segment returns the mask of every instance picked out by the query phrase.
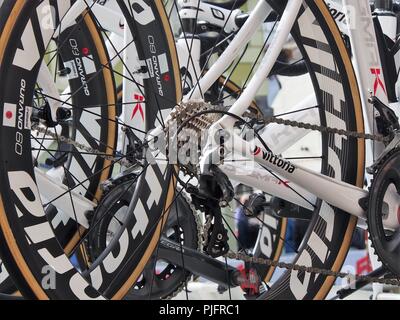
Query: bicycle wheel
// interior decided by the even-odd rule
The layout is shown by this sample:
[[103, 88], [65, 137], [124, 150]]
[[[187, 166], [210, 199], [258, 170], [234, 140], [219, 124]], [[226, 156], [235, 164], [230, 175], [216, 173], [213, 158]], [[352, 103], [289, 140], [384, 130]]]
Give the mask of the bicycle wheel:
[[[299, 37], [312, 68], [309, 72], [314, 74], [320, 90], [319, 98], [324, 110], [321, 114], [321, 123], [329, 127], [338, 127], [337, 121], [344, 121], [346, 130], [364, 132], [362, 109], [356, 79], [349, 55], [339, 31], [324, 1], [305, 1], [304, 11], [298, 20], [298, 25], [295, 32]], [[353, 232], [356, 225], [357, 219], [336, 208], [319, 200], [302, 245], [295, 260], [299, 264], [339, 271], [345, 259], [350, 246]], [[359, 187], [363, 187], [365, 159], [365, 147], [363, 139], [343, 139], [329, 135], [325, 141], [326, 160], [324, 168], [327, 175], [355, 185]], [[321, 276], [317, 274], [310, 275], [295, 271], [286, 273], [263, 298], [286, 299], [290, 298], [301, 299], [325, 299], [335, 281], [334, 277]], [[341, 97], [338, 101], [333, 97]], [[330, 87], [329, 83], [335, 86]]]
[[[140, 274], [155, 245], [158, 234], [154, 229], [160, 230], [163, 224], [159, 217], [167, 216], [174, 192], [174, 183], [169, 172], [171, 168], [160, 167], [156, 164], [148, 165], [138, 183], [135, 205], [139, 204], [134, 217], [139, 217], [143, 219], [131, 219], [130, 230], [131, 240], [129, 245], [131, 250], [140, 248], [139, 258], [128, 265], [129, 256], [119, 261], [121, 268], [116, 268], [114, 252], [105, 253], [92, 274], [86, 275], [86, 279], [90, 279], [96, 288], [91, 288], [70, 262], [59, 245], [49, 222], [44, 214], [41, 202], [40, 188], [36, 185], [35, 175], [32, 158], [31, 131], [28, 115], [24, 110], [26, 102], [33, 100], [39, 65], [54, 31], [57, 27], [62, 25], [63, 17], [69, 10], [70, 4], [51, 6], [41, 1], [7, 1], [2, 37], [1, 78], [7, 77], [9, 85], [1, 93], [3, 104], [14, 104], [19, 107], [21, 118], [27, 120], [20, 130], [19, 125], [3, 126], [1, 136], [13, 145], [11, 137], [17, 133], [20, 139], [17, 146], [26, 151], [20, 153], [8, 152], [10, 156], [18, 159], [3, 159], [2, 163], [6, 165], [4, 178], [10, 183], [17, 182], [18, 186], [14, 185], [9, 194], [2, 193], [2, 199], [10, 197], [14, 200], [3, 202], [2, 217], [2, 255], [9, 270], [13, 270], [13, 278], [24, 295], [33, 298], [98, 298], [101, 291], [107, 298], [122, 298]], [[157, 69], [142, 81], [147, 105], [154, 107], [146, 110], [146, 130], [151, 129], [176, 103], [180, 94], [180, 80], [173, 40], [161, 1], [146, 1], [128, 8], [123, 1], [118, 1], [118, 6], [130, 29], [140, 34], [131, 41], [136, 45], [140, 61], [148, 62], [147, 57], [151, 58], [152, 67]], [[50, 265], [54, 268], [50, 270], [55, 273], [57, 291], [41, 286], [43, 268]], [[104, 53], [99, 62], [99, 72], [95, 76], [112, 78], [110, 61]], [[41, 14], [54, 10], [55, 14], [52, 18], [53, 27], [51, 32], [44, 32], [46, 26], [41, 25]], [[150, 198], [150, 184], [153, 188], [157, 183], [168, 186], [155, 198]], [[160, 216], [150, 216], [144, 221], [143, 203], [149, 211], [155, 207]], [[107, 156], [113, 155], [114, 151], [107, 145], [102, 155], [107, 161]], [[22, 39], [23, 49], [19, 48], [10, 38]], [[18, 101], [11, 99], [15, 90], [20, 91]], [[87, 6], [81, 20], [91, 13], [91, 7]], [[16, 196], [22, 189], [27, 192], [19, 201]], [[104, 107], [115, 106], [115, 97], [107, 103]], [[82, 83], [80, 89], [87, 94], [87, 83]], [[24, 213], [23, 219], [19, 220], [16, 211]], [[108, 292], [99, 285], [99, 281], [108, 288]], [[95, 174], [102, 175], [105, 170], [101, 169]], [[117, 122], [114, 118], [107, 117], [108, 121]], [[30, 242], [24, 235], [29, 232]], [[150, 239], [146, 236], [150, 233], [154, 234]], [[102, 23], [96, 20], [99, 29]], [[77, 27], [73, 22], [71, 30]], [[116, 241], [114, 248], [121, 243]], [[148, 227], [149, 232], [141, 229]], [[28, 56], [27, 52], [36, 53]], [[20, 101], [22, 95], [25, 101]]]
[[[106, 106], [115, 99], [113, 77], [97, 77], [88, 84], [86, 93], [91, 93], [89, 96], [79, 89], [82, 85], [82, 79], [77, 76], [75, 62], [76, 57], [70, 48], [65, 47], [58, 50], [48, 50], [45, 57], [49, 70], [48, 74], [62, 93], [62, 100], [68, 101], [71, 95], [71, 103], [76, 107], [71, 120], [60, 125], [60, 130], [70, 138], [80, 142], [89, 141], [91, 145], [98, 145], [102, 150], [107, 146], [112, 150], [116, 149], [117, 126], [115, 122], [116, 109], [111, 105], [107, 108], [101, 108], [102, 105]], [[66, 175], [58, 174], [60, 180], [69, 179], [71, 185], [75, 186], [78, 193], [93, 201], [100, 201], [102, 192], [100, 186], [102, 181], [108, 178], [112, 170], [110, 163], [102, 158], [79, 153], [72, 147], [65, 144], [57, 144], [49, 140], [42, 142], [40, 137], [36, 137], [36, 148], [32, 148], [36, 160], [48, 170], [54, 172], [63, 167], [67, 169]], [[97, 72], [96, 62], [101, 61], [101, 56], [106, 54], [106, 47], [102, 39], [101, 33], [96, 26], [92, 16], [88, 15], [80, 22], [76, 32], [61, 35], [64, 41], [71, 41], [81, 52], [85, 67], [82, 74], [86, 78]], [[58, 212], [56, 206], [46, 210], [46, 215], [50, 221], [60, 243], [67, 253], [74, 247], [79, 238], [79, 228], [74, 220], [62, 212]], [[0, 293], [15, 293], [16, 289], [3, 266], [3, 274], [0, 278]], [[90, 113], [81, 111], [86, 108], [90, 108]], [[43, 96], [50, 94], [42, 91]], [[95, 172], [102, 172], [101, 176]], [[93, 94], [97, 92], [105, 94]], [[50, 74], [50, 69], [54, 69]], [[47, 76], [42, 74], [42, 78]]]
[[[311, 109], [317, 110], [317, 115], [313, 123], [325, 127], [331, 127], [364, 133], [363, 114], [356, 79], [348, 52], [341, 35], [324, 1], [311, 1], [305, 0], [296, 23], [292, 31], [292, 36], [300, 52], [316, 98], [317, 105], [310, 105], [275, 116], [286, 118], [291, 115], [305, 113]], [[339, 271], [346, 257], [351, 241], [357, 219], [321, 200], [315, 199], [309, 203], [312, 215], [307, 231], [294, 261], [297, 264], [334, 271]], [[363, 187], [365, 152], [364, 140], [337, 136], [332, 134], [318, 133], [318, 138], [320, 145], [320, 154], [313, 156], [319, 159], [320, 172], [326, 175], [360, 187]], [[336, 278], [296, 271], [287, 271], [259, 299], [322, 299], [326, 297]], [[274, 142], [278, 148], [290, 128], [282, 128], [268, 138], [267, 144]], [[276, 13], [281, 17], [286, 5], [286, 1], [267, 1]], [[291, 189], [290, 183], [274, 176], [272, 178]], [[289, 160], [295, 163], [306, 159], [293, 156]], [[285, 149], [277, 151], [272, 148], [275, 154], [284, 154]], [[214, 48], [225, 41], [219, 39]], [[284, 22], [277, 19], [275, 25]], [[241, 175], [247, 175], [244, 169]], [[294, 188], [292, 192], [299, 193]], [[278, 74], [277, 69], [272, 69]]]

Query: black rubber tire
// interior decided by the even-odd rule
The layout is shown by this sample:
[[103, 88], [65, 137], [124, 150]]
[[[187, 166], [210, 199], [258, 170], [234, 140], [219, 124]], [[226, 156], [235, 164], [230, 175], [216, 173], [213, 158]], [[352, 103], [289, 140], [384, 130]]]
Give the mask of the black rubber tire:
[[[320, 106], [321, 125], [331, 127], [337, 127], [337, 120], [332, 121], [332, 115], [344, 124], [343, 129], [360, 132], [364, 132], [364, 126], [362, 108], [356, 78], [348, 52], [341, 35], [324, 1], [320, 0], [313, 1], [305, 0], [292, 34], [309, 68], [309, 73], [316, 89], [318, 105]], [[293, 262], [298, 264], [336, 271], [340, 271], [349, 250], [353, 233], [357, 222], [356, 218], [319, 200], [298, 254]], [[363, 188], [365, 164], [365, 141], [361, 139], [341, 139], [338, 146], [334, 135], [325, 135], [323, 141], [323, 155], [327, 157], [323, 162], [322, 172], [327, 175], [357, 186]], [[268, 299], [289, 300], [294, 299], [303, 300], [324, 299], [328, 294], [336, 278], [295, 271], [286, 271], [260, 299]], [[282, 12], [287, 1], [281, 1], [267, 0], [277, 12]]]
[[[37, 202], [40, 198], [35, 187], [33, 168], [28, 165], [31, 161], [24, 159], [13, 161], [3, 158], [0, 165], [2, 174], [0, 179], [5, 179], [1, 193], [1, 218], [0, 251], [7, 269], [12, 271], [13, 278], [21, 292], [28, 298], [49, 299], [78, 299], [101, 298], [98, 291], [89, 285], [86, 281], [69, 262], [51, 229], [50, 225]], [[0, 77], [3, 82], [6, 77], [8, 85], [1, 89], [0, 98], [3, 109], [5, 101], [12, 95], [12, 91], [19, 90], [19, 86], [10, 83], [21, 84], [21, 77], [23, 77], [26, 90], [27, 101], [33, 97], [33, 89], [36, 82], [38, 67], [34, 55], [30, 55], [34, 67], [28, 71], [12, 64], [17, 53], [18, 43], [10, 39], [20, 39], [25, 30], [35, 33], [35, 40], [24, 44], [24, 49], [33, 53], [38, 50], [40, 58], [44, 53], [46, 43], [42, 37], [37, 8], [43, 1], [4, 1], [9, 12], [3, 12], [0, 58], [1, 62]], [[161, 1], [145, 1], [146, 9], [152, 11], [154, 19], [146, 24], [136, 22], [136, 16], [132, 19], [133, 11], [138, 8], [126, 8], [124, 1], [118, 0], [122, 13], [128, 18], [129, 29], [134, 30], [141, 28], [136, 40], [139, 44], [139, 58], [147, 57], [154, 48], [145, 46], [149, 32], [153, 32], [158, 45], [159, 54], [165, 53], [166, 57], [168, 77], [162, 79], [162, 94], [148, 97], [154, 107], [162, 105], [162, 109], [172, 109], [181, 98], [179, 69], [175, 49], [174, 41], [164, 9]], [[145, 237], [132, 239], [131, 246], [139, 247], [135, 240], [139, 241], [144, 240], [138, 260], [130, 261], [129, 266], [125, 260], [120, 264], [127, 268], [118, 273], [119, 277], [106, 294], [106, 298], [117, 299], [123, 298], [133, 284], [157, 244], [158, 232], [164, 226], [159, 216], [166, 217], [174, 197], [175, 183], [172, 174], [173, 167], [168, 167], [165, 176], [155, 164], [152, 168], [156, 173], [156, 177], [160, 179], [159, 183], [166, 187], [160, 195], [156, 212], [160, 212], [158, 217], [150, 217], [149, 229]], [[57, 291], [41, 286], [43, 266], [50, 265], [41, 255], [39, 246], [48, 253], [47, 258], [56, 257], [61, 264], [56, 265], [62, 268], [55, 270]], [[26, 208], [11, 190], [10, 183], [18, 181], [24, 184], [23, 180], [29, 184], [28, 191], [30, 202], [36, 202], [36, 209], [32, 211], [33, 207]], [[25, 231], [29, 225], [39, 225], [49, 238], [39, 243], [27, 242]], [[149, 169], [138, 183], [142, 186], [135, 197], [144, 200], [149, 198], [148, 184], [155, 181], [147, 178], [152, 172]], [[3, 126], [0, 131], [0, 139], [12, 144], [10, 137], [15, 136], [14, 128], [7, 128]], [[152, 92], [161, 91], [157, 79], [150, 78], [144, 85]], [[70, 3], [63, 7], [54, 6], [55, 20], [58, 24]], [[157, 112], [149, 113], [146, 122], [148, 130], [154, 127]], [[14, 171], [21, 175], [22, 179], [9, 180], [8, 172], [11, 163]], [[15, 200], [25, 214], [22, 220], [17, 220]], [[104, 271], [104, 264], [100, 262], [104, 277], [110, 275]], [[30, 152], [25, 152], [24, 156], [30, 158]], [[133, 225], [127, 226], [131, 231], [134, 227], [134, 221]], [[107, 66], [108, 61], [104, 61], [103, 66]], [[21, 133], [27, 135], [27, 129]], [[152, 238], [146, 237], [152, 232]], [[114, 252], [108, 252], [109, 257]], [[115, 98], [110, 103], [115, 103]], [[30, 149], [29, 145], [24, 147]], [[101, 292], [102, 288], [97, 287]]]
[[[116, 118], [116, 108], [111, 108], [92, 107], [90, 109], [89, 124], [86, 120], [88, 115], [81, 111], [75, 112], [72, 123], [69, 129], [69, 137], [74, 139], [78, 132], [83, 139], [99, 146], [100, 151], [116, 150], [117, 144], [117, 133], [118, 127], [115, 122], [110, 120]], [[86, 158], [79, 153], [75, 152], [66, 157], [64, 164], [73, 178], [69, 180], [75, 184], [88, 179], [80, 194], [93, 201], [99, 201], [102, 195], [101, 182], [109, 178], [112, 168], [110, 162], [98, 157], [96, 159]], [[99, 29], [92, 15], [88, 14], [79, 24], [75, 32], [71, 32], [68, 28], [63, 34], [61, 42], [73, 38], [80, 50], [84, 48], [90, 52], [88, 61], [92, 60], [96, 67], [99, 67], [102, 56], [108, 57], [107, 49]], [[88, 85], [90, 92], [102, 93], [88, 97], [78, 89], [82, 86], [80, 79], [72, 79], [68, 81], [71, 92], [77, 92], [71, 99], [71, 104], [84, 110], [87, 105], [106, 105], [116, 100], [113, 75], [109, 70], [110, 77], [99, 77], [93, 78]], [[60, 213], [54, 208], [45, 211], [50, 221], [63, 221], [63, 223], [53, 224], [54, 230], [61, 245], [65, 248], [65, 252], [69, 253], [79, 239], [79, 234], [75, 221]], [[10, 277], [1, 277], [0, 292], [6, 294], [12, 294], [17, 290]], [[71, 50], [63, 48], [59, 53], [60, 61], [71, 61], [76, 58]], [[100, 130], [87, 131], [86, 126], [99, 126]], [[93, 175], [97, 172], [102, 174]], [[83, 253], [77, 251], [78, 255]], [[93, 73], [99, 71], [95, 69]], [[5, 11], [1, 13], [6, 15]]]

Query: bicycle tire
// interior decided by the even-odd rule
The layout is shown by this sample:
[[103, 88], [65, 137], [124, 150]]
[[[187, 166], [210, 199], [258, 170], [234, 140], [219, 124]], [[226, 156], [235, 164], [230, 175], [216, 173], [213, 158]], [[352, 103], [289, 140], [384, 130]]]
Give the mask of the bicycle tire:
[[[76, 137], [78, 132], [82, 140], [97, 142], [103, 151], [108, 147], [112, 150], [116, 149], [117, 126], [115, 122], [110, 120], [116, 118], [116, 108], [103, 108], [99, 107], [89, 109], [92, 113], [89, 117], [83, 111], [79, 115], [74, 114], [72, 123], [71, 134]], [[81, 187], [80, 193], [90, 200], [98, 202], [102, 195], [101, 182], [109, 178], [112, 169], [110, 162], [99, 157], [92, 159], [77, 153], [65, 153], [66, 157], [64, 161], [75, 183], [88, 179], [85, 187]], [[116, 99], [113, 77], [110, 70], [104, 70], [110, 75], [106, 77], [97, 77], [87, 85], [90, 91], [103, 93], [88, 97], [84, 94], [78, 92], [82, 82], [77, 78], [71, 76], [68, 80], [70, 91], [79, 93], [70, 99], [73, 105], [81, 107], [92, 105], [106, 105]], [[100, 56], [106, 56], [106, 47], [100, 32], [91, 15], [87, 15], [80, 24], [77, 33], [67, 35], [76, 42], [80, 50], [84, 48], [90, 52], [89, 57], [85, 60], [88, 65], [96, 67], [94, 62], [100, 61]], [[67, 216], [54, 210], [47, 210], [47, 215], [49, 220], [53, 221], [53, 228], [61, 245], [65, 248], [65, 252], [69, 253], [79, 239], [79, 234], [75, 222]], [[0, 293], [11, 294], [17, 290], [11, 278], [4, 274], [0, 283]], [[64, 62], [72, 61], [76, 58], [71, 50], [60, 50], [59, 55]], [[92, 176], [94, 172], [101, 172], [102, 176]], [[86, 72], [84, 76], [88, 77], [91, 73]], [[90, 72], [97, 72], [95, 67]], [[1, 272], [6, 272], [5, 268]], [[95, 130], [98, 126], [99, 130]]]
[[[51, 290], [44, 288], [39, 284], [42, 279], [41, 270], [47, 264], [33, 243], [27, 243], [24, 239], [24, 223], [12, 219], [14, 208], [8, 206], [12, 201], [2, 202], [2, 217], [0, 222], [2, 230], [1, 252], [8, 269], [12, 271], [14, 279], [23, 294], [28, 298], [49, 299], [78, 299], [101, 298], [98, 288], [94, 289], [87, 282], [71, 265], [60, 246], [54, 242], [53, 234], [47, 231], [46, 250], [52, 250], [51, 256], [59, 259], [61, 269], [56, 269], [57, 290]], [[164, 110], [173, 108], [180, 97], [180, 84], [179, 69], [176, 56], [174, 41], [164, 9], [161, 1], [146, 1], [144, 2], [153, 12], [154, 18], [147, 26], [158, 36], [155, 36], [167, 56], [168, 68], [168, 76], [163, 79], [165, 83], [164, 92], [165, 98], [153, 98], [162, 104]], [[12, 55], [16, 54], [16, 45], [11, 42], [9, 37], [21, 38], [22, 33], [32, 27], [30, 23], [37, 27], [38, 18], [35, 11], [42, 1], [32, 1], [28, 3], [24, 1], [10, 1], [11, 7], [4, 26], [0, 42], [1, 46], [2, 74], [3, 80], [6, 75], [10, 78], [10, 68], [12, 68]], [[157, 242], [157, 232], [153, 231], [153, 235], [143, 248], [138, 261], [131, 262], [136, 268], [126, 267], [124, 274], [118, 273], [120, 277], [113, 287], [106, 293], [106, 297], [112, 299], [122, 298], [128, 291], [139, 275]], [[160, 206], [158, 211], [162, 214], [167, 214], [174, 195], [175, 183], [171, 175], [173, 167], [168, 167], [168, 171], [165, 177], [159, 174], [155, 177], [162, 180], [158, 183], [168, 186], [159, 197]], [[131, 17], [128, 21], [129, 27], [145, 27], [132, 19], [133, 8], [127, 8], [123, 1], [117, 1], [126, 17]], [[155, 181], [150, 179], [146, 185], [146, 174], [140, 182], [142, 186], [135, 197], [148, 200], [149, 196], [148, 183]], [[68, 9], [70, 4], [66, 2], [65, 7], [54, 7], [57, 21], [61, 21], [63, 14]], [[39, 212], [29, 212], [33, 215], [28, 218], [39, 218], [42, 228], [48, 228], [48, 224]], [[156, 231], [161, 230], [164, 223], [157, 221], [157, 217], [151, 217], [158, 223], [148, 223], [149, 230], [156, 226]], [[28, 179], [35, 199], [39, 198], [32, 183], [32, 171], [30, 176], [25, 172], [24, 177]], [[157, 115], [149, 113], [147, 124], [148, 128], [154, 127], [154, 122]], [[156, 79], [152, 78], [146, 81], [146, 85], [152, 88], [157, 87]], [[141, 54], [148, 53], [150, 48], [145, 48], [142, 42]], [[4, 88], [2, 98], [4, 98], [4, 92], [10, 92], [11, 88]], [[8, 191], [4, 189], [1, 198], [5, 198]], [[153, 171], [161, 172], [157, 166], [152, 166]], [[34, 42], [26, 44], [34, 47], [38, 45]], [[31, 72], [30, 76], [35, 79], [35, 72]], [[43, 41], [37, 31], [38, 41]], [[11, 163], [4, 160], [3, 164]], [[109, 61], [104, 61], [105, 66]], [[144, 41], [142, 37], [138, 41]], [[151, 170], [145, 170], [147, 174]], [[131, 230], [135, 227], [131, 225]], [[135, 247], [134, 243], [130, 243]]]
[[[314, 1], [305, 0], [292, 34], [308, 63], [310, 74], [314, 83], [318, 84], [318, 99], [319, 105], [324, 107], [324, 112], [321, 116], [321, 125], [337, 127], [338, 120], [346, 130], [364, 132], [363, 112], [356, 78], [349, 54], [341, 34], [324, 1], [320, 0]], [[336, 271], [340, 271], [349, 250], [353, 233], [358, 219], [319, 200], [315, 212], [294, 263]], [[343, 139], [328, 135], [323, 146], [326, 158], [324, 169], [327, 175], [357, 186], [363, 188], [365, 164], [365, 141], [361, 139]], [[295, 271], [286, 271], [260, 299], [297, 300], [315, 300], [324, 299], [328, 294], [336, 278]], [[285, 4], [277, 1], [269, 1], [274, 9], [278, 12], [282, 12]]]

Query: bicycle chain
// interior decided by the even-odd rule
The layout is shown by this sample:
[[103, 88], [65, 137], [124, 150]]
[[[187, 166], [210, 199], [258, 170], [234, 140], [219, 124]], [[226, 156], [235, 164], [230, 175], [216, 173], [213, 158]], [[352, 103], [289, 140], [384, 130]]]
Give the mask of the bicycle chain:
[[381, 142], [389, 142], [391, 137], [386, 137], [382, 135], [361, 133], [354, 131], [352, 131], [322, 126], [309, 124], [309, 123], [298, 122], [275, 117], [267, 117], [261, 120], [264, 125], [273, 124], [271, 123], [284, 125], [297, 128], [304, 129], [312, 131], [317, 131], [323, 133], [328, 133], [360, 139], [371, 140]]
[[[390, 137], [386, 137], [379, 134], [370, 134], [353, 131], [322, 126], [280, 118], [272, 116], [272, 117], [259, 118], [255, 117], [253, 113], [248, 112], [243, 116], [257, 121], [258, 124], [266, 125], [271, 124], [278, 124], [292, 127], [302, 129], [324, 133], [328, 133], [360, 139], [370, 140], [382, 142], [386, 142], [390, 141]], [[177, 121], [179, 124], [192, 117], [195, 118], [187, 125], [192, 128], [203, 129], [209, 124], [211, 119], [207, 119], [207, 115], [202, 115], [196, 120], [196, 112], [206, 111], [210, 111], [210, 115], [214, 109], [216, 114], [221, 114], [225, 111], [229, 111], [230, 107], [219, 108], [209, 103], [201, 101], [200, 102], [194, 101], [191, 101], [182, 103], [173, 111], [165, 129], [166, 133], [170, 122]]]
[[105, 153], [93, 148], [80, 143], [70, 138], [48, 131], [48, 129], [40, 126], [37, 124], [32, 125], [32, 130], [36, 131], [45, 135], [49, 136], [59, 143], [65, 143], [73, 146], [77, 149], [83, 150], [83, 151], [97, 156], [102, 159], [116, 163], [120, 163], [122, 166], [129, 167], [134, 164], [122, 157], [115, 157], [110, 155], [106, 155]]
[[[397, 278], [381, 278], [362, 275], [354, 275], [349, 273], [337, 272], [327, 269], [318, 268], [295, 264], [276, 261], [269, 259], [257, 258], [239, 253], [230, 252], [223, 257], [235, 260], [239, 260], [250, 263], [265, 265], [290, 271], [299, 271], [314, 274], [318, 274], [355, 281], [359, 280], [369, 282], [396, 286], [400, 286], [400, 280]], [[328, 133], [360, 139], [371, 140], [383, 142], [388, 142], [389, 138], [379, 135], [368, 134], [328, 127], [321, 126], [274, 117], [267, 117], [262, 119], [256, 118], [253, 119], [264, 125], [273, 124], [277, 124], [324, 133]], [[119, 162], [121, 165], [129, 167], [133, 164], [125, 159], [107, 155], [96, 149], [86, 146], [67, 137], [50, 132], [46, 129], [36, 124], [31, 129], [41, 133], [50, 136], [56, 141], [69, 144], [86, 152], [95, 154], [99, 157], [109, 161]], [[195, 106], [195, 110], [203, 109], [204, 106], [209, 110], [214, 107], [212, 105], [204, 102], [188, 102], [179, 106], [181, 111], [185, 104], [192, 107]], [[176, 112], [172, 114], [171, 120], [178, 120], [183, 121], [185, 117], [193, 116], [192, 112], [184, 112], [184, 118], [180, 117], [180, 112]], [[202, 231], [203, 235], [207, 233], [211, 225], [207, 224]], [[201, 126], [208, 124], [202, 122]]]
[[[331, 270], [327, 269], [323, 269], [314, 267], [308, 267], [303, 265], [299, 265], [295, 264], [276, 261], [269, 259], [252, 257], [248, 255], [240, 253], [236, 253], [231, 251], [223, 256], [224, 258], [234, 260], [242, 261], [247, 263], [261, 265], [265, 265], [269, 267], [284, 269], [290, 271], [301, 271], [306, 273], [315, 274], [319, 274], [327, 276], [331, 276], [337, 278], [346, 279], [350, 282], [351, 281], [363, 280], [372, 283], [377, 283], [391, 285], [396, 286], [400, 286], [400, 280], [396, 279], [384, 279], [376, 277], [372, 277], [360, 275], [355, 275], [347, 273], [339, 272], [335, 272]], [[204, 231], [207, 235], [211, 224], [204, 226]], [[247, 279], [238, 279], [239, 284], [246, 283]]]
[[[185, 200], [188, 205], [189, 205], [191, 212], [195, 218], [197, 231], [197, 236], [198, 240], [197, 249], [200, 250], [202, 245], [202, 240], [203, 230], [201, 218], [198, 212], [192, 202], [191, 199], [187, 193], [183, 190], [179, 190], [180, 194]], [[187, 284], [187, 280], [186, 280], [182, 282], [182, 283], [175, 291], [168, 296], [163, 299], [166, 300], [170, 300], [174, 298], [185, 289], [186, 289]]]
[[253, 257], [240, 253], [230, 252], [223, 257], [231, 259], [237, 260], [260, 265], [264, 265], [287, 270], [290, 271], [299, 271], [312, 274], [317, 274], [334, 277], [336, 278], [347, 279], [352, 282], [355, 281], [366, 281], [366, 282], [383, 284], [395, 286], [400, 286], [400, 279], [396, 278], [386, 278], [372, 277], [365, 275], [354, 275], [349, 273], [339, 272], [332, 271], [332, 270], [313, 267], [309, 267], [292, 263], [288, 263], [276, 261], [270, 259], [258, 258]]
[[[240, 253], [236, 253], [231, 251], [223, 256], [224, 258], [246, 262], [251, 264], [264, 265], [271, 267], [283, 269], [290, 271], [298, 271], [313, 274], [318, 274], [327, 276], [331, 276], [337, 278], [346, 279], [350, 282], [357, 281], [365, 281], [371, 283], [376, 283], [389, 285], [396, 286], [400, 286], [400, 279], [394, 278], [386, 278], [372, 277], [364, 275], [355, 275], [348, 273], [341, 272], [337, 272], [327, 269], [318, 268], [314, 267], [309, 267], [302, 265], [277, 261], [270, 259], [252, 257], [248, 255]], [[204, 226], [204, 231], [207, 235], [211, 224]], [[243, 281], [244, 284], [247, 280], [245, 279], [239, 279], [238, 278], [239, 282]]]

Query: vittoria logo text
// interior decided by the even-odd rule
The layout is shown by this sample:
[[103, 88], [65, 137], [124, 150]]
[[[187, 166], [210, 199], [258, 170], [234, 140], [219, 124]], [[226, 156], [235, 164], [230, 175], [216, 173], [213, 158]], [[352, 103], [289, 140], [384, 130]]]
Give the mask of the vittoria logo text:
[[264, 151], [259, 147], [255, 147], [254, 151], [251, 153], [256, 156], [257, 156], [262, 154], [262, 158], [266, 161], [268, 161], [272, 164], [290, 173], [292, 173], [296, 170], [295, 166], [290, 163], [290, 162], [285, 160], [274, 154], [272, 152]]

